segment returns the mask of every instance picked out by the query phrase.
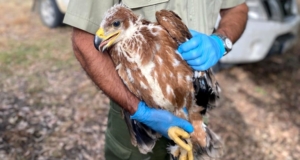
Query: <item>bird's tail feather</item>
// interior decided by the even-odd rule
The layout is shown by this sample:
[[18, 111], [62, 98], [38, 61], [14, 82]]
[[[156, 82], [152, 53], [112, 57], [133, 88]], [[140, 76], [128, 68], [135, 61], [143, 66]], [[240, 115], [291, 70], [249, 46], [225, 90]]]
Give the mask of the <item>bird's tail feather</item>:
[[216, 134], [210, 129], [206, 127], [205, 126], [206, 136], [206, 147], [201, 147], [201, 146], [197, 144], [193, 144], [194, 149], [194, 160], [210, 160], [217, 159], [222, 157], [224, 153], [224, 147], [222, 142], [219, 136]]
[[208, 69], [208, 70], [200, 72], [195, 72], [194, 81], [195, 96], [196, 100], [196, 104], [205, 108], [202, 114], [205, 114], [206, 111], [215, 107], [217, 99], [219, 99], [219, 92], [221, 91], [218, 83], [214, 77], [213, 73], [211, 69]]
[[206, 138], [207, 142], [206, 152], [208, 155], [208, 156], [212, 157], [217, 158], [221, 157], [224, 153], [224, 147], [220, 137], [218, 135], [208, 128], [206, 128], [207, 140]]
[[154, 147], [157, 140], [160, 136], [154, 131], [150, 128], [143, 124], [135, 120], [130, 119], [130, 115], [128, 111], [123, 110], [124, 116], [125, 121], [129, 130], [129, 131], [131, 138], [131, 143], [135, 146], [137, 146], [140, 152], [144, 154], [148, 154], [147, 153], [152, 151], [153, 147]]

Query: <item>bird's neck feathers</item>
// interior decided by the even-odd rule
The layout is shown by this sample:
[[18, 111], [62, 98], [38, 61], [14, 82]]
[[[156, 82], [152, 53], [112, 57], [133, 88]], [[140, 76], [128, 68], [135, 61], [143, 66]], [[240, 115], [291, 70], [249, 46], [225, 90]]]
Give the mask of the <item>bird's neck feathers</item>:
[[135, 34], [138, 34], [138, 30], [139, 31], [142, 24], [141, 20], [141, 16], [135, 21], [129, 21], [130, 23], [129, 22], [129, 26], [126, 30], [126, 31], [124, 38], [123, 36], [124, 40], [129, 40], [135, 37]]

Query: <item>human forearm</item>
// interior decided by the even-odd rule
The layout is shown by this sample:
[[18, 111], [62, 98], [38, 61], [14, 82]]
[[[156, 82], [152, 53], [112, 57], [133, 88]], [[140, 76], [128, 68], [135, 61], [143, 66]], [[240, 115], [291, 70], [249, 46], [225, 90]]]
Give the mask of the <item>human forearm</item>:
[[232, 8], [226, 9], [222, 9], [220, 13], [222, 18], [216, 31], [216, 33], [218, 33], [224, 35], [230, 39], [233, 43], [237, 41], [242, 34], [245, 28], [247, 20], [248, 8], [246, 4], [244, 3]]
[[72, 35], [72, 41], [74, 53], [76, 57], [86, 72], [92, 80], [105, 94], [132, 114], [136, 111], [139, 101], [126, 87], [121, 80], [116, 71], [113, 63], [110, 57], [107, 53], [101, 53], [95, 49], [93, 43], [94, 39], [94, 35], [88, 33], [84, 31], [74, 28]]

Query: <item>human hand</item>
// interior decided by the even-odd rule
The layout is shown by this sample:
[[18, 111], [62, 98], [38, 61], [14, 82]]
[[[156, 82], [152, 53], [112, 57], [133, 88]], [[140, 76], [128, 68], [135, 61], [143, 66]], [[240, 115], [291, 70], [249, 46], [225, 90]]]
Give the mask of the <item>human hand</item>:
[[131, 117], [131, 119], [134, 119], [142, 123], [143, 123], [152, 129], [161, 134], [165, 137], [170, 139], [169, 135], [168, 134], [168, 130], [172, 127], [178, 127], [189, 133], [193, 132], [193, 126], [187, 121], [176, 116], [169, 112], [165, 110], [150, 108], [142, 101], [140, 101], [138, 105], [138, 109], [137, 110]]
[[223, 41], [218, 36], [214, 35], [208, 36], [206, 35], [193, 30], [190, 30], [191, 33], [193, 37], [189, 40], [185, 42], [178, 47], [178, 51], [181, 55], [183, 59], [185, 59], [192, 69], [200, 71], [206, 70], [214, 65], [221, 59], [225, 52], [225, 48], [223, 44]]

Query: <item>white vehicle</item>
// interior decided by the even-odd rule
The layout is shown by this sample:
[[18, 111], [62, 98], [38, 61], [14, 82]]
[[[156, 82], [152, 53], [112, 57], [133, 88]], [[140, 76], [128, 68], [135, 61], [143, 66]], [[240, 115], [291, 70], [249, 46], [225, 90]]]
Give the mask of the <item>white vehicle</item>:
[[[277, 53], [282, 53], [294, 46], [298, 37], [300, 18], [298, 10], [297, 0], [246, 0], [249, 9], [247, 26], [241, 38], [235, 43], [231, 52], [222, 58], [216, 68], [221, 67], [225, 64], [250, 63], [259, 61], [268, 56], [266, 55]], [[46, 26], [53, 28], [62, 25], [63, 16], [66, 11], [69, 0], [34, 0], [39, 2], [39, 12], [42, 20]]]
[[246, 28], [243, 34], [239, 40], [234, 44], [233, 49], [228, 55], [224, 56], [221, 60], [222, 63], [228, 63], [232, 64], [239, 63], [247, 63], [260, 61], [270, 54], [283, 53], [295, 45], [297, 40], [299, 29], [300, 17], [298, 11], [297, 0], [247, 0], [247, 4], [249, 8], [248, 16], [248, 20]]
[[42, 21], [47, 27], [52, 28], [58, 27], [63, 25], [63, 20], [65, 12], [66, 12], [69, 1], [70, 0], [34, 0], [34, 5], [36, 5], [41, 19]]

